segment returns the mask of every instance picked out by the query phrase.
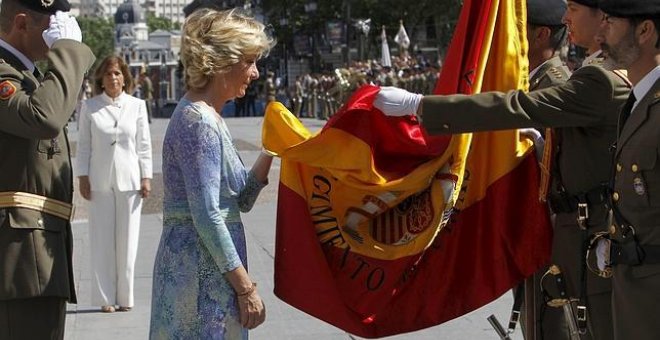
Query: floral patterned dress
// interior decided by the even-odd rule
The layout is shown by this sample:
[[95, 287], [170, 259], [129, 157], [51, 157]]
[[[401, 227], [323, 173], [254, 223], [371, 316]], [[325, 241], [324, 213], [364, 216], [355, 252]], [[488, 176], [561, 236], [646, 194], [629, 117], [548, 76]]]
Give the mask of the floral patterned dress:
[[236, 269], [242, 264], [247, 268], [247, 259], [244, 229], [239, 213], [250, 210], [264, 185], [258, 182], [253, 174], [245, 169], [224, 122], [211, 107], [189, 101], [183, 98], [173, 113], [166, 132], [163, 149], [164, 200], [163, 205], [163, 230], [154, 266], [150, 339], [247, 339], [247, 330], [240, 325], [236, 294], [222, 273]]

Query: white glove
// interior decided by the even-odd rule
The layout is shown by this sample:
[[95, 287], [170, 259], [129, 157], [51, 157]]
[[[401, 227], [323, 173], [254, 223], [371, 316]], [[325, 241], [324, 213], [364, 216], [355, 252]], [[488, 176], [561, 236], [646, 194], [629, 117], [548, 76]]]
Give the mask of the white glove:
[[380, 90], [375, 99], [373, 105], [387, 116], [397, 116], [416, 115], [419, 105], [424, 95], [412, 93], [402, 89], [394, 87], [381, 87]]
[[56, 41], [62, 39], [69, 39], [81, 42], [82, 40], [82, 35], [81, 30], [75, 18], [64, 12], [57, 11], [55, 15], [51, 15], [49, 27], [41, 34], [46, 44], [50, 49]]

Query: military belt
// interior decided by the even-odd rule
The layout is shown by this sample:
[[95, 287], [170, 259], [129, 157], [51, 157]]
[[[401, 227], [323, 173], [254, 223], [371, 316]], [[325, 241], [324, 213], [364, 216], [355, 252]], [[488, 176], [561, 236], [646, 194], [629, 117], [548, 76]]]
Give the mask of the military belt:
[[608, 189], [604, 186], [600, 185], [583, 194], [571, 195], [565, 192], [550, 194], [548, 198], [549, 205], [554, 213], [572, 213], [577, 211], [581, 204], [586, 204], [590, 206], [603, 203], [608, 199]]
[[0, 192], [0, 208], [22, 208], [34, 210], [46, 213], [65, 220], [70, 221], [73, 216], [74, 208], [72, 204], [43, 196], [30, 193], [12, 191], [10, 192]]

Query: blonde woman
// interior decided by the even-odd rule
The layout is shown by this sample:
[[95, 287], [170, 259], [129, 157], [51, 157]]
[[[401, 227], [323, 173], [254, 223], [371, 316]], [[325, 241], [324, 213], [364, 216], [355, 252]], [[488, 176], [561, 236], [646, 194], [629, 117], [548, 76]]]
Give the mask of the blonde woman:
[[142, 200], [148, 196], [151, 190], [152, 166], [152, 150], [146, 105], [144, 101], [128, 94], [133, 91], [133, 79], [124, 60], [116, 56], [108, 56], [101, 62], [94, 75], [94, 91], [97, 95], [81, 103], [77, 163], [77, 169], [81, 196], [90, 201], [89, 216], [92, 280], [92, 304], [100, 305], [103, 312], [130, 311], [134, 305], [134, 270], [138, 245]]
[[261, 153], [250, 171], [246, 170], [234, 146], [228, 129], [220, 114], [226, 101], [243, 96], [249, 84], [260, 76], [255, 62], [272, 48], [273, 42], [265, 33], [263, 25], [235, 10], [227, 11], [200, 9], [193, 13], [184, 24], [181, 51], [181, 58], [185, 71], [185, 81], [188, 90], [175, 109], [166, 132], [163, 149], [164, 200], [163, 205], [163, 231], [154, 266], [150, 339], [247, 339], [247, 331], [258, 326], [265, 320], [265, 309], [256, 286], [248, 274], [245, 235], [240, 213], [251, 209], [259, 193], [266, 183], [272, 157]]

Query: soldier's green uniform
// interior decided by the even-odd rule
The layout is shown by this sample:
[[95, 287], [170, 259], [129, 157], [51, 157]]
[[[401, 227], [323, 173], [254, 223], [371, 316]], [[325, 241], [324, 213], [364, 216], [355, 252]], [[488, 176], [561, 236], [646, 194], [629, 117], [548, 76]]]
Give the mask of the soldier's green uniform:
[[[660, 312], [660, 65], [657, 61], [660, 55], [657, 45], [658, 26], [649, 29], [656, 35], [646, 42], [639, 55], [626, 66], [632, 75], [634, 69], [639, 77], [633, 91], [636, 97], [631, 99], [621, 113], [614, 160], [614, 171], [612, 201], [616, 224], [611, 231], [616, 247], [611, 252], [613, 263], [613, 306], [615, 339], [655, 340], [660, 338], [660, 324], [657, 319]], [[656, 26], [660, 17], [660, 0], [604, 0], [600, 3], [602, 11], [618, 20], [635, 18], [638, 23], [653, 21]], [[641, 24], [636, 26], [630, 21], [616, 28], [621, 35], [620, 45], [635, 40], [638, 45]], [[621, 32], [627, 24], [628, 30], [636, 33], [630, 37]], [[618, 54], [622, 56], [629, 51], [619, 49]], [[655, 60], [653, 67], [643, 60]], [[611, 47], [616, 42], [607, 42]], [[649, 46], [656, 43], [655, 49]]]
[[[20, 60], [6, 49], [0, 47], [0, 158], [0, 269], [0, 338], [16, 339], [22, 322], [31, 317], [23, 306], [30, 305], [32, 300], [53, 299], [62, 307], [50, 309], [53, 304], [46, 305], [53, 314], [43, 320], [34, 314], [35, 331], [45, 328], [43, 335], [52, 328], [54, 339], [63, 335], [65, 301], [76, 302], [72, 263], [72, 236], [70, 221], [39, 209], [22, 207], [14, 201], [17, 195], [31, 194], [66, 204], [72, 202], [73, 189], [71, 164], [65, 126], [74, 110], [85, 72], [90, 68], [96, 57], [86, 45], [73, 40], [62, 39], [55, 42], [47, 55], [48, 67], [43, 77], [33, 75]], [[60, 309], [62, 316], [56, 315]], [[59, 327], [52, 322], [60, 322]]]
[[[614, 230], [614, 239], [622, 245], [629, 243], [633, 237], [631, 232], [625, 228], [628, 223], [634, 228], [634, 237], [642, 248], [653, 248], [658, 251], [660, 247], [660, 81], [656, 81], [647, 95], [640, 99], [629, 119], [623, 124], [617, 140], [616, 163], [616, 175], [614, 184], [613, 203], [627, 223], [619, 223]], [[622, 263], [614, 266], [613, 278], [615, 290], [613, 304], [615, 319], [615, 330], [617, 339], [657, 339], [660, 335], [660, 323], [656, 320], [660, 307], [660, 263], [656, 252], [656, 263], [644, 263], [633, 265]], [[627, 238], [623, 233], [628, 231]]]
[[[422, 124], [430, 134], [441, 134], [532, 127], [539, 128], [553, 127], [560, 144], [554, 160], [553, 180], [550, 196], [561, 202], [552, 207], [556, 214], [552, 262], [562, 264], [569, 296], [580, 297], [580, 274], [583, 233], [577, 223], [577, 204], [579, 195], [585, 195], [589, 210], [589, 217], [586, 222], [589, 234], [606, 230], [609, 226], [609, 215], [606, 207], [604, 184], [608, 182], [611, 160], [610, 147], [616, 135], [618, 110], [627, 98], [630, 88], [622, 76], [597, 65], [581, 67], [564, 84], [527, 93], [518, 90], [505, 93], [492, 92], [473, 95], [427, 96], [422, 101]], [[611, 339], [610, 286], [608, 281], [590, 273], [587, 277], [587, 301], [589, 309], [589, 329], [594, 339]]]
[[[543, 276], [548, 268], [546, 265], [535, 275], [533, 288], [536, 294], [536, 309], [535, 313], [537, 326], [536, 332], [539, 339], [569, 339], [567, 331], [568, 327], [562, 310], [558, 308], [552, 308], [545, 305], [544, 299], [540, 285]], [[530, 78], [529, 90], [534, 91], [564, 84], [569, 78], [571, 74], [569, 69], [564, 65], [560, 58], [556, 56], [543, 63]], [[556, 258], [557, 254], [553, 254], [552, 263], [560, 266], [561, 268], [577, 266], [577, 258], [573, 259], [567, 263], [559, 263]], [[564, 232], [570, 228], [555, 228], [555, 237], [560, 233]], [[524, 329], [523, 333], [526, 339], [533, 339], [528, 330]], [[576, 242], [571, 242], [571, 244], [563, 245], [555, 245], [555, 250], [560, 250], [565, 251], [565, 249], [556, 249], [566, 246], [570, 246]], [[551, 289], [552, 293], [555, 294], [556, 289]], [[523, 320], [525, 319], [526, 313], [523, 313]]]

